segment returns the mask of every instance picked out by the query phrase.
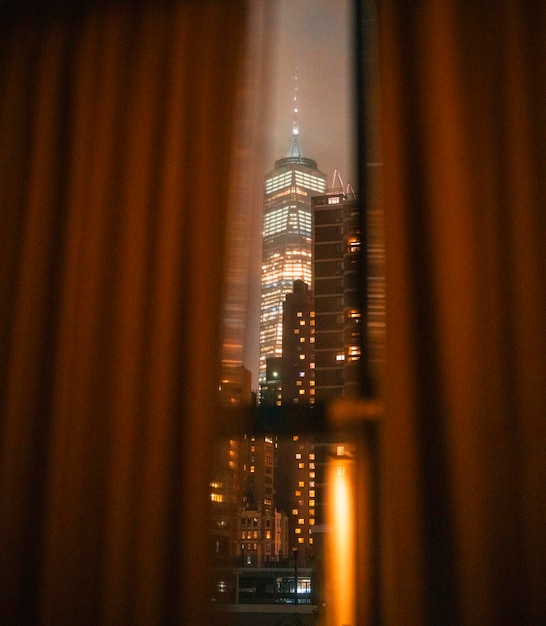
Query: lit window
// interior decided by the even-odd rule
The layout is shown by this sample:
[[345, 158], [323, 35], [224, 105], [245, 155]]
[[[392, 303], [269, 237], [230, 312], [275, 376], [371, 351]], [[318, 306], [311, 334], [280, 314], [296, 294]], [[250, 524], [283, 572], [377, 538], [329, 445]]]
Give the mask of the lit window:
[[305, 522], [306, 521], [302, 518], [299, 518], [298, 520], [298, 524], [303, 525]]
[[[309, 468], [310, 470], [314, 470], [315, 468], [315, 464], [314, 462], [310, 462], [309, 464]], [[314, 455], [312, 455], [313, 457], [314, 459]], [[311, 459], [311, 454], [310, 457]]]
[[298, 466], [299, 469], [304, 469], [305, 467], [305, 463], [301, 462], [303, 463], [299, 463]]
[[299, 437], [298, 435], [293, 435], [293, 441], [298, 441]]
[[300, 389], [299, 391], [299, 395], [304, 395], [305, 393], [305, 389]]
[[300, 320], [300, 326], [304, 326], [306, 324], [305, 320]]
[[301, 453], [296, 453], [295, 458], [298, 460], [302, 458], [302, 457]]
[[345, 359], [345, 355], [341, 353], [336, 355], [336, 361], [344, 361]]
[[305, 355], [304, 354], [300, 354], [299, 356], [300, 360], [304, 360], [305, 359]]
[[[268, 530], [266, 532], [266, 539], [271, 539], [271, 532], [272, 531]], [[314, 524], [314, 520], [312, 520], [313, 525]]]
[[301, 528], [297, 527], [299, 528], [295, 528], [295, 534], [301, 534]]
[[308, 539], [309, 544], [313, 544], [313, 538], [311, 537], [309, 537], [309, 541]]
[[314, 498], [315, 496], [315, 490], [310, 490], [309, 492], [309, 496], [310, 498]]
[[222, 496], [224, 495], [212, 493], [210, 497], [211, 501], [216, 502], [222, 502], [224, 501], [224, 497]]
[[298, 515], [299, 511], [296, 507], [295, 509], [292, 509], [292, 514], [294, 515]]
[[315, 519], [313, 518], [314, 519], [310, 519], [309, 522], [310, 525], [315, 525]]
[[343, 445], [338, 445], [336, 449], [336, 452], [337, 456], [344, 456], [345, 454], [345, 449]]
[[297, 497], [301, 496], [301, 492], [300, 490], [296, 490], [295, 492], [295, 496]]
[[315, 500], [309, 500], [309, 505], [310, 507], [314, 507], [315, 505]]
[[309, 455], [309, 459], [311, 460], [315, 460], [315, 453], [310, 453]]
[[300, 537], [299, 539], [298, 537], [298, 543], [303, 544], [304, 542], [304, 538]]
[[305, 486], [305, 482], [303, 481], [299, 481], [298, 485], [299, 487], [303, 487]]
[[255, 466], [251, 465], [253, 466], [250, 466], [250, 473], [254, 473], [255, 471]]

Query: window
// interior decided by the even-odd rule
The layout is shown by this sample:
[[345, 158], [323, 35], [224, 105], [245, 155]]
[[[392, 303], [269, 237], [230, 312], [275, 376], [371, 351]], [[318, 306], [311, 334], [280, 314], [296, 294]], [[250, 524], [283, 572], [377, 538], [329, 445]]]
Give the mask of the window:
[[[339, 395], [343, 394], [342, 386], [352, 384], [344, 377], [358, 356], [359, 335], [354, 336], [356, 315], [360, 315], [359, 302], [349, 288], [355, 282], [349, 271], [356, 271], [348, 260], [349, 254], [358, 254], [360, 246], [358, 235], [353, 232], [355, 207], [351, 205], [347, 185], [338, 193], [342, 174], [332, 174], [326, 182], [310, 168], [305, 171], [277, 169], [275, 159], [271, 159], [267, 170], [260, 172], [266, 198], [263, 209], [262, 249], [269, 246], [270, 257], [263, 259], [262, 276], [269, 280], [270, 288], [267, 292], [262, 279], [262, 304], [268, 307], [267, 315], [261, 310], [260, 344], [270, 346], [269, 356], [261, 358], [257, 390], [261, 402], [268, 407], [280, 407], [278, 414], [283, 418], [290, 413], [286, 407], [288, 398], [296, 415], [307, 407], [330, 400], [325, 394], [325, 373], [330, 367], [340, 374]], [[309, 443], [306, 430], [299, 435], [289, 433], [286, 444], [296, 444], [286, 452], [281, 436], [275, 435], [279, 442], [275, 457], [266, 450], [260, 463], [260, 446], [251, 470], [255, 481], [241, 485], [243, 492], [248, 492], [247, 506], [261, 506], [259, 499], [265, 484], [278, 489], [277, 482], [288, 467], [292, 473], [284, 497], [286, 510], [291, 514], [275, 521], [277, 528], [276, 543], [281, 536], [288, 536], [289, 545], [313, 544], [312, 529], [306, 526], [328, 527], [327, 521], [322, 519], [323, 503], [322, 474], [336, 456], [337, 438], [315, 450]], [[297, 297], [296, 276], [315, 291], [306, 306]], [[306, 256], [283, 246], [295, 244], [300, 236], [308, 237]], [[305, 215], [299, 213], [303, 202], [310, 204], [315, 200], [320, 203]], [[298, 154], [300, 134], [293, 134], [292, 141], [293, 154]], [[311, 212], [317, 220], [313, 228], [322, 227], [322, 235], [311, 231]], [[277, 495], [270, 490], [269, 506], [275, 512]], [[288, 342], [292, 350], [289, 367], [285, 349]], [[335, 195], [324, 192], [328, 184], [336, 188]], [[271, 475], [259, 465], [265, 460], [267, 468], [275, 468]], [[266, 393], [271, 394], [271, 404], [262, 401]], [[306, 262], [313, 269], [306, 274], [303, 267]], [[273, 321], [285, 313], [285, 322]], [[272, 559], [278, 548], [272, 543]], [[301, 146], [305, 146], [302, 126]], [[277, 160], [287, 158], [277, 153]], [[252, 564], [259, 567], [259, 557]], [[271, 376], [274, 370], [280, 376]], [[265, 541], [270, 538], [266, 531]]]

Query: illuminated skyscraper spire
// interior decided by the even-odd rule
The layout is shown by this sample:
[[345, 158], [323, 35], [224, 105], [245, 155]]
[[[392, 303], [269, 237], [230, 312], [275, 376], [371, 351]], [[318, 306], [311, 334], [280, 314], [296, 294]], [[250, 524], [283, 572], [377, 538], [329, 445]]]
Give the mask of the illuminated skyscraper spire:
[[293, 108], [292, 138], [291, 149], [288, 157], [298, 158], [302, 158], [303, 156], [299, 139], [299, 128], [298, 115], [299, 111], [298, 90], [298, 77], [296, 72], [294, 79], [294, 85]]
[[293, 120], [293, 135], [299, 135], [298, 114], [298, 86], [297, 82], [298, 78], [296, 73], [294, 79], [295, 83], [294, 88], [294, 94], [293, 101], [294, 99], [293, 112], [294, 117]]
[[326, 176], [318, 168], [316, 161], [304, 157], [299, 142], [299, 111], [298, 78], [296, 73], [292, 109], [293, 116], [291, 147], [288, 155], [275, 161], [274, 168], [265, 176], [262, 246], [261, 306], [260, 321], [260, 383], [265, 382], [266, 358], [282, 356], [282, 318], [283, 304], [286, 294], [292, 292], [294, 280], [300, 280], [310, 287], [312, 280], [312, 234], [311, 197], [323, 194], [326, 186]]

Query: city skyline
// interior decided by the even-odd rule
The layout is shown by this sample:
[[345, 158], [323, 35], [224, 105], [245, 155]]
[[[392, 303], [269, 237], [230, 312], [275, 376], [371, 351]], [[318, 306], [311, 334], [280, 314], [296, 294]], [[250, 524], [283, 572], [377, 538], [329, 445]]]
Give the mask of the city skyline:
[[[295, 87], [297, 83], [297, 109], [298, 136], [302, 155], [316, 161], [319, 169], [326, 174], [328, 183], [337, 168], [345, 184], [355, 184], [354, 127], [352, 80], [352, 58], [350, 41], [352, 33], [351, 4], [348, 0], [276, 0], [272, 12], [270, 40], [272, 47], [269, 57], [268, 88], [268, 111], [264, 113], [263, 159], [260, 163], [261, 171], [255, 173], [262, 180], [278, 159], [288, 156], [291, 150], [295, 117], [294, 110]], [[257, 219], [256, 248], [251, 274], [250, 295], [244, 360], [244, 364], [252, 373], [254, 390], [258, 388], [259, 354], [259, 310], [261, 274], [261, 233], [262, 215]]]

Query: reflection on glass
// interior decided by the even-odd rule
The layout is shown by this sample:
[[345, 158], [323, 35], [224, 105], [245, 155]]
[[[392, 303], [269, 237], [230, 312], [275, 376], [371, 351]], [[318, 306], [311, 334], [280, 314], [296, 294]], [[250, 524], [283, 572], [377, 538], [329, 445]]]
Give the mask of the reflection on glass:
[[330, 531], [326, 540], [326, 571], [335, 573], [335, 577], [325, 577], [325, 594], [328, 599], [327, 625], [355, 624], [355, 603], [356, 557], [354, 524], [355, 512], [354, 507], [353, 460], [346, 452], [346, 446], [337, 444], [335, 455], [330, 459], [327, 472], [328, 498], [327, 503], [327, 520]]

